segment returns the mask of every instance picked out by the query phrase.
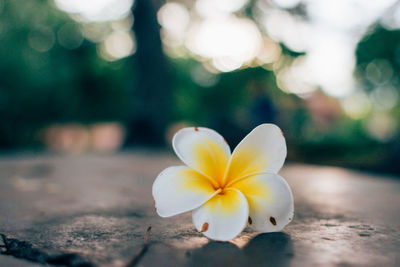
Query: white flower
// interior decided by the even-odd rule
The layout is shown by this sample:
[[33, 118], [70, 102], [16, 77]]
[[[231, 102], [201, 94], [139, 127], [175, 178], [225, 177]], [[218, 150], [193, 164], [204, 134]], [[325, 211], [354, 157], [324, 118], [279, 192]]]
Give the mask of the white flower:
[[192, 210], [193, 221], [197, 229], [210, 239], [225, 241], [235, 238], [248, 224], [256, 230], [262, 232], [273, 232], [282, 230], [293, 218], [294, 209], [292, 192], [288, 184], [277, 172], [281, 169], [286, 157], [286, 142], [281, 130], [274, 124], [262, 124], [257, 127], [244, 138], [231, 154], [230, 149], [223, 137], [213, 130], [199, 127], [184, 128], [176, 133], [173, 139], [173, 147], [177, 156], [188, 166], [179, 166], [169, 167], [159, 174], [153, 185], [152, 192], [155, 202], [156, 210], [161, 217], [168, 217]]

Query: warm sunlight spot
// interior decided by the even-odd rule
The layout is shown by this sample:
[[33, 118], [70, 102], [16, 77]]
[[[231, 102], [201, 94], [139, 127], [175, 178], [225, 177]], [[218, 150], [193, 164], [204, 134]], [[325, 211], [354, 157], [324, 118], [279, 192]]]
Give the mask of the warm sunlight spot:
[[379, 141], [384, 142], [389, 141], [396, 136], [397, 132], [397, 128], [399, 124], [398, 120], [386, 113], [380, 112], [381, 113], [376, 113], [367, 119], [365, 126], [369, 135], [373, 138]]
[[133, 3], [133, 0], [55, 0], [57, 7], [66, 12], [73, 14], [75, 19], [86, 22], [95, 21], [106, 21], [117, 20], [126, 17], [130, 13], [130, 9]]
[[265, 29], [269, 36], [275, 40], [283, 43], [292, 50], [297, 52], [301, 52], [307, 50], [310, 41], [312, 36], [311, 33], [311, 28], [310, 24], [305, 22], [297, 17], [290, 15], [290, 13], [286, 11], [280, 10], [274, 10], [269, 11], [269, 15], [264, 18], [264, 23]]
[[251, 20], [245, 19], [240, 19], [233, 16], [224, 16], [213, 19], [207, 19], [192, 26], [189, 31], [186, 46], [194, 53], [203, 57], [212, 59], [214, 67], [221, 71], [231, 71], [235, 69], [240, 68], [242, 64], [251, 60], [257, 56], [261, 47], [262, 43], [261, 35], [256, 25]]
[[261, 49], [260, 50], [257, 56], [257, 60], [262, 64], [266, 64], [274, 62], [278, 60], [281, 55], [282, 51], [282, 49], [279, 44], [274, 41], [268, 37], [264, 36]]
[[133, 36], [130, 32], [116, 31], [109, 36], [100, 46], [99, 51], [100, 55], [105, 59], [109, 61], [114, 61], [131, 55], [136, 51], [136, 47]]
[[292, 8], [298, 5], [302, 1], [298, 0], [273, 0], [273, 2], [277, 4], [279, 7], [284, 8]]
[[249, 0], [197, 0], [195, 6], [197, 13], [204, 17], [216, 16], [221, 14], [222, 13], [232, 13], [237, 11], [241, 9], [248, 1]]
[[350, 117], [354, 119], [359, 119], [363, 118], [368, 115], [368, 114], [371, 110], [371, 103], [368, 97], [364, 92], [360, 91], [359, 91], [341, 101], [342, 106], [346, 114]]
[[182, 5], [178, 3], [170, 2], [163, 5], [157, 13], [158, 21], [162, 27], [161, 31], [163, 43], [168, 46], [173, 47], [179, 46], [183, 44], [185, 37], [190, 21], [190, 16], [188, 10]]
[[164, 5], [160, 9], [157, 15], [159, 24], [172, 33], [179, 34], [185, 31], [190, 21], [190, 17], [187, 9], [183, 5], [176, 3], [171, 2]]
[[318, 88], [314, 85], [310, 76], [310, 70], [309, 65], [305, 64], [306, 60], [305, 56], [300, 56], [295, 60], [290, 67], [286, 67], [279, 71], [277, 78], [279, 88], [288, 93], [293, 93], [298, 95], [302, 97], [310, 94]]

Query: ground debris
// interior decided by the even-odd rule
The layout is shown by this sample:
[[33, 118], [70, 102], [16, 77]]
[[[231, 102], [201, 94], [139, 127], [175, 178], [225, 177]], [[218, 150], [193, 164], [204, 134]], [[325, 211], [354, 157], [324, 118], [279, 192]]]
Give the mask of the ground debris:
[[141, 248], [129, 262], [126, 266], [127, 267], [132, 267], [136, 266], [147, 250], [148, 249], [148, 245], [151, 229], [153, 227], [149, 226], [146, 232], [144, 239], [143, 244]]
[[1, 254], [8, 255], [38, 263], [44, 264], [61, 265], [71, 267], [92, 267], [96, 265], [88, 261], [78, 254], [70, 253], [54, 255], [50, 255], [40, 249], [34, 248], [32, 244], [28, 242], [6, 237], [4, 234], [0, 234], [1, 239], [3, 244], [0, 243], [2, 248]]

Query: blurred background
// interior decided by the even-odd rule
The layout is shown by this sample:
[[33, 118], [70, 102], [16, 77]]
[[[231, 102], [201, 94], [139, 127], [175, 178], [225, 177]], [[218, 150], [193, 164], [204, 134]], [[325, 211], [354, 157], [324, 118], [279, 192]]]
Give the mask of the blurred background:
[[195, 125], [213, 128], [222, 134], [233, 147], [254, 127], [265, 122], [277, 123], [283, 130], [287, 139], [289, 161], [341, 166], [400, 174], [400, 0], [366, 1], [362, 0], [193, 0], [0, 0], [0, 154], [31, 151], [50, 151], [63, 154], [98, 153], [111, 153], [122, 149], [140, 147], [156, 147], [167, 148], [174, 132], [182, 127]]

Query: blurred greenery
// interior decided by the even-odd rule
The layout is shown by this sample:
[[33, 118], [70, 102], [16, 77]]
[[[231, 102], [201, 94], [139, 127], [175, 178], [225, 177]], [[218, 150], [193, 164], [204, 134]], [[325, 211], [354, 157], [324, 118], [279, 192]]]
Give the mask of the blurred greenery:
[[72, 25], [71, 30], [79, 31], [80, 26], [64, 13], [55, 8], [51, 1], [3, 1], [0, 19], [0, 71], [1, 75], [0, 84], [0, 119], [2, 123], [0, 127], [0, 146], [4, 148], [30, 145], [38, 143], [37, 132], [46, 125], [56, 122], [89, 122], [127, 119], [130, 102], [127, 96], [132, 87], [129, 83], [132, 79], [132, 66], [129, 59], [124, 59], [118, 62], [110, 63], [99, 58], [94, 44], [85, 40], [81, 46], [74, 50], [68, 49], [57, 43], [57, 36], [64, 25]]
[[[8, 1], [0, 0], [0, 149], [44, 147], [43, 130], [54, 124], [71, 123], [119, 122], [128, 127], [135, 106], [146, 106], [137, 99], [137, 54], [113, 61], [107, 61], [99, 55], [99, 45], [82, 36], [83, 26], [61, 11], [50, 0]], [[400, 127], [398, 119], [400, 115], [400, 106], [397, 102], [389, 108], [384, 107], [361, 118], [351, 118], [343, 112], [338, 99], [325, 95], [320, 89], [312, 96], [304, 98], [280, 90], [271, 66], [250, 67], [224, 73], [213, 73], [208, 71], [202, 62], [191, 56], [181, 57], [168, 57], [172, 92], [171, 113], [168, 117], [169, 123], [184, 122], [189, 125], [201, 125], [217, 129], [233, 145], [237, 144], [253, 127], [262, 122], [274, 122], [282, 127], [289, 145], [289, 159], [297, 161], [337, 165], [382, 170], [391, 169], [383, 163], [390, 157], [400, 156], [395, 148]], [[394, 91], [398, 94], [400, 86], [400, 30], [389, 31], [376, 24], [358, 45], [356, 76], [365, 92], [384, 98]], [[371, 121], [377, 115], [389, 116], [392, 129], [390, 136], [370, 135]], [[301, 55], [282, 45], [283, 54], [288, 62]], [[374, 92], [380, 88], [389, 88], [388, 93]], [[110, 28], [110, 24], [104, 23], [105, 31]]]

